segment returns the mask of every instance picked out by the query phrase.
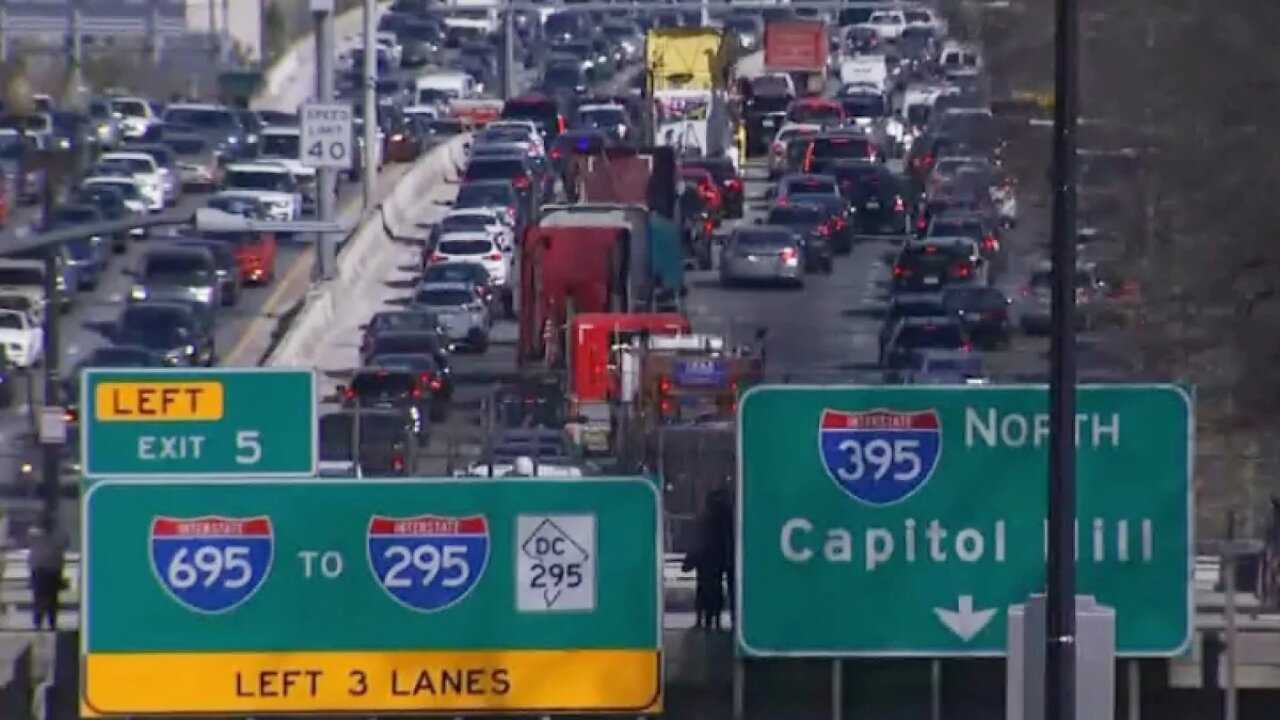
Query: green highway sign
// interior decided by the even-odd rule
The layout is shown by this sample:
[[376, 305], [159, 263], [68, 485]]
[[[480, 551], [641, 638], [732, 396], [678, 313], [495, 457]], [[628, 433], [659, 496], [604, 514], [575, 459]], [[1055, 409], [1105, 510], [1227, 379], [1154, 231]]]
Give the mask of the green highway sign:
[[315, 476], [318, 458], [317, 392], [314, 371], [307, 369], [242, 368], [183, 369], [86, 369], [81, 379], [80, 420], [81, 457], [85, 475], [90, 478], [162, 476], [168, 478], [208, 476], [229, 477], [270, 477]]
[[[759, 386], [743, 395], [739, 420], [737, 642], [742, 653], [757, 656], [1003, 656], [1008, 607], [1044, 590], [1045, 576], [1048, 451], [1048, 394], [1046, 386]], [[1173, 656], [1183, 650], [1192, 630], [1192, 401], [1185, 389], [1170, 385], [1081, 386], [1077, 395], [1077, 562], [1079, 591], [1116, 610], [1118, 654], [1129, 656]]]
[[658, 492], [649, 480], [632, 477], [564, 479], [189, 480], [170, 483], [108, 479], [88, 487], [83, 503], [82, 702], [99, 715], [203, 714], [230, 715], [337, 713], [447, 712], [458, 715], [515, 712], [653, 713], [661, 710], [661, 529]]

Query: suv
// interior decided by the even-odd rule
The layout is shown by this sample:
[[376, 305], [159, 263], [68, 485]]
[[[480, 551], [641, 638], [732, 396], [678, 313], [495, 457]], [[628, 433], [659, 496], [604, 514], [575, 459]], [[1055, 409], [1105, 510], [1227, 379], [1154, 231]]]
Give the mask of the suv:
[[383, 368], [366, 368], [356, 371], [348, 385], [339, 386], [343, 407], [348, 409], [371, 408], [395, 408], [405, 411], [410, 418], [413, 431], [418, 440], [425, 443], [430, 435], [428, 418], [431, 414], [431, 394], [430, 379], [412, 371]]
[[[318, 467], [320, 476], [404, 476], [413, 473], [417, 464], [419, 447], [409, 414], [403, 408], [359, 408], [327, 413], [319, 419], [320, 458]], [[358, 435], [358, 456], [353, 450]]]
[[892, 292], [940, 292], [944, 286], [965, 285], [987, 285], [988, 264], [981, 255], [977, 243], [968, 238], [960, 237], [938, 237], [905, 242], [892, 267]]

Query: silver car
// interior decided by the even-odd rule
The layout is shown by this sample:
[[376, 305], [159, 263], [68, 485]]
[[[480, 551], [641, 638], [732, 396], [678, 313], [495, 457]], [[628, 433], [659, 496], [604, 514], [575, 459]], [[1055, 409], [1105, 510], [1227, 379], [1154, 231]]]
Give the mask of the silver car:
[[492, 318], [490, 307], [484, 298], [478, 295], [473, 284], [456, 282], [430, 282], [419, 285], [410, 304], [410, 309], [424, 310], [434, 313], [451, 350], [467, 350], [479, 353], [487, 352]]
[[[1052, 308], [1052, 267], [1048, 261], [1041, 261], [1035, 266], [1027, 285], [1021, 290], [1021, 296], [1015, 304], [1020, 328], [1025, 335], [1043, 335], [1051, 332]], [[1104, 296], [1103, 285], [1097, 276], [1095, 265], [1078, 262], [1074, 280], [1076, 295], [1076, 309], [1074, 320], [1076, 330], [1088, 330], [1093, 326]]]
[[720, 278], [722, 285], [729, 286], [744, 282], [777, 282], [803, 287], [805, 262], [803, 242], [790, 228], [784, 226], [760, 225], [735, 229], [723, 246], [720, 259]]

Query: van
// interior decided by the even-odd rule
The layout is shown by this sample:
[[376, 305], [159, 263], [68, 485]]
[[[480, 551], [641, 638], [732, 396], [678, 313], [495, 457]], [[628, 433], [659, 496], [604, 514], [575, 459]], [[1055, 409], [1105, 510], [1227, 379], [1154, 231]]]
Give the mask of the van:
[[452, 99], [461, 99], [473, 96], [477, 91], [475, 80], [467, 73], [455, 71], [439, 71], [428, 73], [417, 78], [415, 82], [415, 102], [422, 104], [433, 104], [435, 93], [444, 92]]
[[885, 55], [876, 54], [874, 55], [859, 55], [844, 61], [840, 67], [840, 81], [846, 85], [863, 85], [874, 88], [881, 92], [887, 92], [889, 83], [889, 64]]

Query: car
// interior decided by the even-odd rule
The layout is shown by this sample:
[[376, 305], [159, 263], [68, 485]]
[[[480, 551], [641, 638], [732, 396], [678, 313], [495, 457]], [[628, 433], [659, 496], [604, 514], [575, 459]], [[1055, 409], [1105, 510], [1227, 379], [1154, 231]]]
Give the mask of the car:
[[[93, 205], [107, 221], [118, 221], [131, 217], [135, 213], [127, 205], [123, 194], [118, 188], [107, 185], [90, 185], [72, 189], [68, 199], [71, 204]], [[146, 228], [136, 227], [125, 231], [113, 234], [111, 245], [113, 252], [118, 254], [127, 251], [129, 238], [140, 239], [146, 236]]]
[[449, 405], [453, 395], [454, 385], [450, 366], [446, 363], [442, 363], [433, 355], [426, 353], [387, 353], [369, 357], [369, 367], [410, 372], [417, 375], [422, 386], [431, 395], [428, 416], [433, 422], [442, 422], [447, 418]]
[[272, 162], [238, 163], [226, 166], [221, 185], [222, 190], [228, 190], [259, 197], [267, 206], [269, 220], [289, 221], [298, 220], [302, 216], [303, 200], [301, 187], [288, 167]]
[[529, 215], [530, 207], [510, 182], [500, 180], [470, 182], [460, 187], [452, 205], [454, 209], [476, 209], [491, 210], [502, 213], [508, 218], [510, 226], [520, 227]]
[[769, 181], [775, 181], [787, 174], [798, 170], [799, 163], [792, 163], [788, 155], [788, 148], [794, 143], [797, 148], [807, 148], [808, 139], [818, 133], [822, 129], [819, 125], [807, 123], [785, 123], [773, 137], [769, 147], [767, 163]]
[[493, 312], [501, 312], [511, 315], [511, 289], [509, 285], [502, 288], [496, 287], [487, 269], [480, 263], [468, 261], [446, 261], [428, 265], [423, 271], [420, 282], [422, 286], [437, 283], [465, 283], [471, 285], [478, 296], [491, 306]]
[[161, 142], [173, 151], [180, 183], [184, 189], [206, 191], [214, 189], [221, 182], [222, 168], [219, 161], [221, 157], [213, 144], [201, 136], [189, 133], [175, 132], [166, 129], [162, 135]]
[[[97, 287], [111, 254], [111, 246], [102, 235], [92, 235], [78, 238], [63, 244], [62, 248], [69, 275], [74, 277], [77, 290], [90, 291]], [[102, 222], [105, 218], [96, 205], [88, 204], [69, 204], [54, 207], [41, 227], [44, 232], [85, 224]]]
[[825, 195], [834, 198], [841, 198], [836, 178], [830, 175], [801, 174], [787, 176], [780, 180], [777, 185], [768, 189], [767, 195], [775, 205], [786, 205], [794, 195], [815, 196]]
[[274, 281], [276, 272], [277, 242], [274, 234], [270, 232], [232, 232], [207, 234], [208, 238], [229, 244], [232, 250], [241, 283], [253, 285], [268, 285]]
[[988, 382], [981, 354], [962, 350], [954, 350], [927, 348], [920, 348], [911, 352], [904, 368], [887, 373], [886, 381], [907, 384], [983, 385]]
[[495, 240], [487, 233], [464, 232], [450, 232], [441, 238], [428, 258], [428, 264], [447, 262], [473, 262], [482, 265], [489, 274], [492, 284], [500, 288], [507, 285], [509, 260]]
[[43, 330], [28, 313], [16, 310], [0, 309], [0, 344], [4, 349], [5, 356], [11, 365], [21, 368], [31, 368], [38, 364], [43, 355], [43, 347], [44, 335]]
[[[438, 320], [433, 313], [419, 310], [389, 310], [376, 312], [368, 322], [361, 326], [362, 336], [360, 346], [360, 355], [363, 363], [373, 350], [375, 342], [381, 335], [407, 332], [411, 333], [418, 332], [440, 333]], [[438, 351], [432, 350], [433, 355]]]
[[721, 250], [720, 263], [720, 283], [725, 286], [731, 286], [745, 282], [778, 282], [802, 288], [805, 263], [804, 244], [789, 227], [760, 225], [743, 228], [736, 228], [730, 233]]
[[681, 162], [682, 167], [693, 168], [701, 168], [707, 170], [721, 189], [726, 217], [731, 218], [743, 218], [745, 203], [745, 197], [743, 181], [739, 172], [733, 161], [725, 157], [688, 159]]
[[[1027, 284], [1021, 290], [1015, 308], [1020, 328], [1023, 333], [1031, 335], [1048, 334], [1051, 330], [1052, 308], [1052, 267], [1050, 261], [1039, 261], [1034, 266]], [[1074, 278], [1076, 311], [1074, 315], [1075, 330], [1089, 329], [1105, 297], [1105, 287], [1098, 276], [1096, 266], [1086, 262], [1078, 262]]]
[[430, 382], [433, 377], [407, 370], [382, 367], [368, 367], [356, 370], [349, 382], [338, 387], [342, 406], [348, 409], [365, 408], [395, 408], [403, 410], [409, 415], [414, 433], [420, 442], [428, 442], [430, 432], [429, 418], [432, 401]]
[[212, 366], [215, 359], [215, 349], [212, 335], [190, 306], [179, 303], [143, 302], [126, 305], [111, 333], [113, 344], [143, 347], [163, 357], [165, 366], [178, 367]]
[[181, 200], [183, 193], [182, 179], [177, 164], [176, 156], [172, 148], [162, 143], [130, 143], [122, 149], [129, 152], [144, 153], [151, 156], [155, 162], [162, 184], [166, 205], [175, 206]]
[[987, 285], [988, 267], [980, 252], [978, 244], [965, 237], [939, 237], [920, 240], [912, 239], [905, 242], [896, 257], [891, 270], [892, 275], [891, 288], [893, 292], [912, 291], [941, 291], [945, 286], [964, 285]]
[[971, 349], [970, 341], [960, 320], [951, 314], [942, 316], [912, 317], [900, 319], [891, 333], [880, 358], [880, 366], [889, 372], [908, 368], [912, 352], [922, 349], [937, 349], [967, 351]]
[[250, 193], [242, 191], [222, 191], [206, 199], [205, 206], [229, 214], [257, 220], [268, 220], [270, 216], [270, 207], [266, 199], [255, 193]]
[[534, 200], [532, 171], [527, 156], [511, 155], [478, 158], [468, 162], [460, 181], [464, 187], [471, 182], [480, 181], [502, 181], [512, 186], [526, 202]]
[[614, 103], [606, 104], [583, 104], [578, 107], [573, 125], [575, 129], [595, 129], [602, 132], [611, 139], [620, 142], [630, 138], [630, 119], [628, 111], [624, 106]]
[[841, 129], [833, 131], [826, 131], [810, 138], [802, 164], [802, 171], [806, 173], [826, 173], [832, 161], [852, 159], [859, 160], [882, 161], [884, 154], [877, 139], [865, 129]]
[[126, 168], [137, 183], [141, 194], [145, 198], [150, 212], [159, 212], [168, 206], [165, 177], [160, 166], [152, 155], [146, 152], [114, 151], [102, 154], [99, 159], [99, 165], [116, 166]]
[[134, 96], [116, 96], [108, 99], [111, 113], [117, 118], [122, 139], [127, 140], [136, 140], [145, 136], [152, 126], [158, 124], [160, 120], [150, 102], [145, 98]]
[[947, 307], [944, 296], [941, 292], [905, 292], [892, 295], [883, 317], [878, 335], [878, 353], [883, 354], [892, 333], [901, 319], [909, 317], [932, 317], [948, 315], [955, 312]]
[[318, 431], [320, 450], [318, 469], [320, 475], [326, 477], [402, 476], [412, 474], [417, 464], [419, 448], [412, 421], [407, 411], [401, 408], [363, 408], [324, 413], [320, 418]]
[[222, 306], [235, 306], [240, 298], [243, 285], [243, 279], [235, 245], [227, 241], [208, 237], [183, 238], [172, 245], [176, 247], [187, 247], [207, 250], [214, 259], [216, 276], [219, 283], [219, 294]]
[[761, 223], [773, 226], [782, 226], [790, 228], [800, 237], [803, 243], [806, 262], [806, 271], [820, 271], [829, 275], [833, 271], [834, 255], [831, 239], [833, 228], [830, 216], [825, 209], [814, 204], [796, 203], [785, 206], [772, 208]]
[[828, 165], [827, 170], [837, 180], [841, 194], [848, 200], [853, 210], [852, 221], [854, 235], [906, 235], [910, 229], [910, 218], [906, 201], [906, 192], [897, 176], [881, 163], [864, 160], [839, 160]]
[[433, 225], [424, 248], [424, 266], [429, 255], [425, 248], [433, 248], [444, 234], [459, 232], [482, 232], [488, 234], [503, 252], [514, 250], [514, 230], [505, 213], [493, 209], [483, 208], [453, 209]]
[[240, 116], [230, 108], [219, 105], [200, 103], [173, 103], [165, 108], [162, 118], [164, 127], [181, 127], [184, 132], [198, 135], [212, 146], [213, 150], [230, 159], [245, 157], [249, 148], [248, 133], [242, 123]]
[[1008, 346], [1012, 333], [1009, 309], [1013, 301], [997, 288], [978, 286], [947, 287], [943, 293], [943, 303], [946, 308], [959, 316], [976, 347], [983, 350], [991, 350]]
[[78, 419], [81, 382], [84, 370], [92, 368], [159, 368], [166, 367], [163, 356], [146, 347], [129, 345], [109, 345], [96, 348], [80, 360], [62, 381], [62, 398], [65, 409], [64, 418], [70, 423], [75, 423]]
[[429, 311], [437, 317], [444, 338], [454, 350], [467, 350], [478, 353], [486, 352], [489, 345], [489, 331], [493, 323], [489, 305], [476, 295], [474, 288], [470, 283], [437, 283], [419, 288], [410, 300], [410, 307]]
[[425, 313], [435, 324], [434, 328], [382, 330], [372, 333], [362, 345], [360, 356], [362, 365], [367, 365], [370, 358], [382, 354], [429, 354], [443, 365], [448, 365], [450, 356], [450, 345], [433, 314]]
[[[81, 189], [88, 191], [94, 191], [103, 187], [116, 190], [121, 196], [125, 205], [130, 211], [140, 215], [145, 215], [150, 211], [149, 206], [140, 189], [136, 180], [128, 176], [106, 176], [90, 176], [82, 182]], [[136, 233], [130, 233], [137, 237], [145, 236], [146, 230]]]
[[979, 244], [982, 255], [994, 269], [1002, 269], [1007, 260], [1007, 256], [1003, 251], [1000, 234], [996, 223], [979, 213], [956, 211], [946, 211], [932, 215], [923, 237], [967, 237]]
[[314, 207], [317, 178], [316, 168], [305, 165], [301, 160], [301, 130], [298, 126], [268, 125], [260, 133], [259, 147], [256, 160], [260, 162], [268, 162], [286, 167], [294, 177], [303, 194], [304, 212], [310, 212]]
[[148, 250], [136, 268], [126, 271], [134, 279], [129, 296], [131, 301], [141, 301], [176, 299], [192, 299], [213, 307], [221, 304], [221, 285], [217, 274], [218, 264], [209, 249], [188, 247], [156, 247]]

